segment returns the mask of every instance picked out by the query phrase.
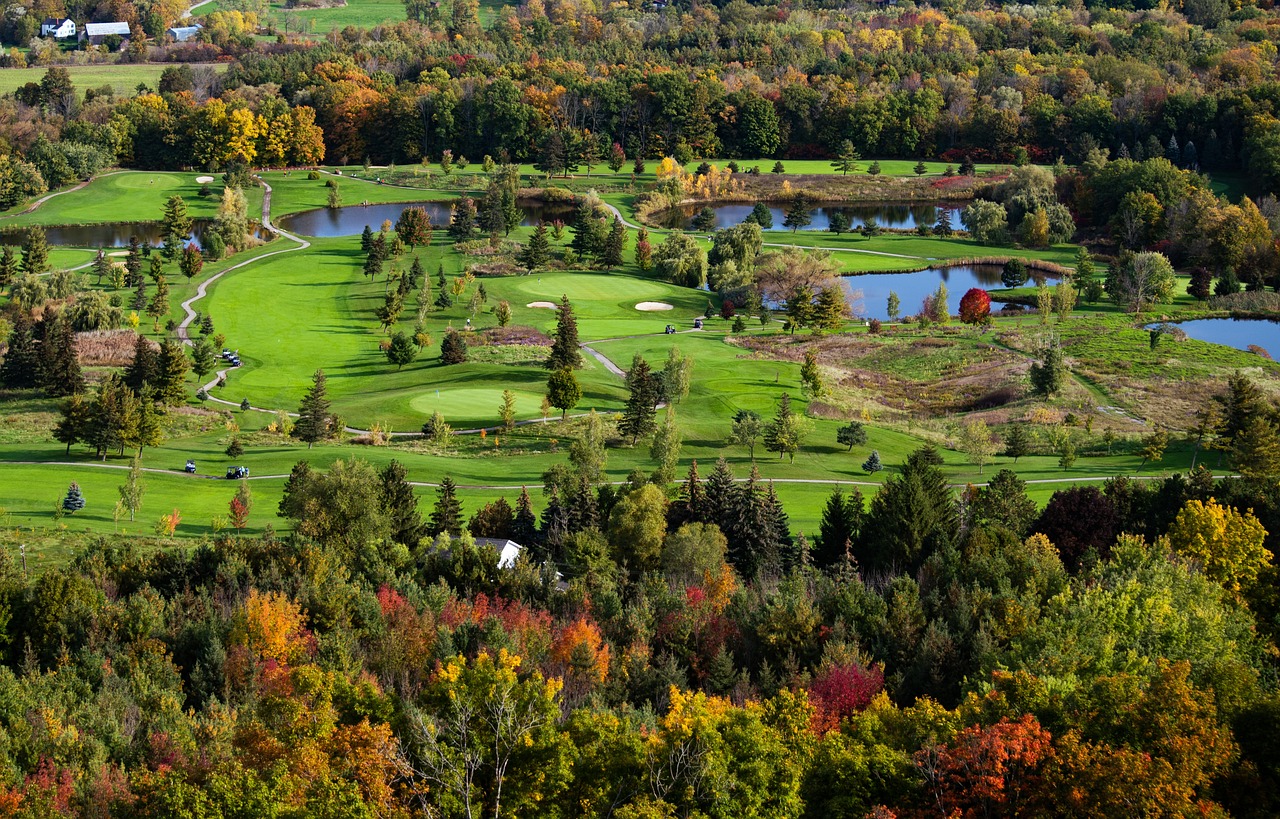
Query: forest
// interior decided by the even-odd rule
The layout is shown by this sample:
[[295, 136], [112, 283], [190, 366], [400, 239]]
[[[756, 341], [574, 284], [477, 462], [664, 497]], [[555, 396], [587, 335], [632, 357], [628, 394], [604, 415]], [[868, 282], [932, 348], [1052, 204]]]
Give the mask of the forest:
[[[0, 815], [19, 817], [593, 817], [623, 819], [1280, 816], [1280, 363], [1280, 340], [1280, 15], [1268, 2], [894, 3], [534, 0], [311, 3], [19, 0], [0, 16], [0, 266]], [[40, 36], [41, 20], [126, 21], [131, 36], [71, 43]], [[1202, 322], [1247, 329], [1228, 337], [1197, 337]], [[179, 43], [169, 27], [199, 22], [199, 33]]]

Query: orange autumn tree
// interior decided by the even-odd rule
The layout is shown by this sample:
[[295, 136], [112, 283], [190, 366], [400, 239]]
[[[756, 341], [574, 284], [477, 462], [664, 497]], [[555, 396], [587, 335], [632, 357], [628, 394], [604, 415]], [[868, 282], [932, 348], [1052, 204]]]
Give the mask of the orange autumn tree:
[[1041, 766], [1053, 753], [1050, 734], [1033, 715], [1024, 715], [1016, 721], [1005, 718], [990, 726], [971, 726], [963, 730], [949, 744], [923, 749], [915, 754], [916, 766], [924, 776], [933, 802], [939, 815], [964, 819], [972, 817], [1031, 815], [1034, 809], [1033, 801], [1041, 786]]

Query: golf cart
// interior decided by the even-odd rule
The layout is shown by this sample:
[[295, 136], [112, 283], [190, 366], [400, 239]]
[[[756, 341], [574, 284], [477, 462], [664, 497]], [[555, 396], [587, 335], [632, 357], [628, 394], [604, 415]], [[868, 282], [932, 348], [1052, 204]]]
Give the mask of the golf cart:
[[184, 467], [184, 470], [186, 473], [193, 474], [196, 472], [196, 465], [194, 460], [188, 459]]
[[671, 324], [666, 324], [664, 331], [665, 334], [675, 334], [676, 330], [675, 326]]
[[226, 479], [240, 479], [248, 477], [250, 471], [249, 468], [242, 466], [235, 466], [227, 468]]
[[695, 329], [703, 329], [703, 318], [696, 318], [693, 325]]

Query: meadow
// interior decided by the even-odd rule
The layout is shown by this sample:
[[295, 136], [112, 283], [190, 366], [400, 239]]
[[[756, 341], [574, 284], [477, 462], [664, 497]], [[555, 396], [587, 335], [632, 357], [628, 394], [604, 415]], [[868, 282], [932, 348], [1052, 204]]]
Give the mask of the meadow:
[[[77, 91], [81, 93], [87, 89], [108, 86], [118, 95], [132, 95], [139, 84], [144, 84], [153, 90], [157, 88], [161, 75], [167, 66], [163, 64], [123, 63], [122, 64], [74, 65], [66, 67]], [[0, 93], [8, 94], [28, 83], [39, 83], [47, 71], [47, 67], [0, 68]], [[220, 73], [226, 71], [226, 66], [222, 64], [206, 64]]]

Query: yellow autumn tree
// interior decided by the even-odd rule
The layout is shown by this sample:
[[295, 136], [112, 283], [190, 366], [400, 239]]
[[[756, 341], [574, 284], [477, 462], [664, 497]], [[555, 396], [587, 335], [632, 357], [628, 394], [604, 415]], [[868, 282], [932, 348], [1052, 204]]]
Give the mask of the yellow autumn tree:
[[247, 646], [264, 659], [290, 665], [295, 663], [304, 657], [312, 645], [312, 636], [305, 626], [305, 615], [299, 605], [282, 593], [276, 592], [261, 592], [253, 588], [246, 598], [242, 614], [233, 633], [233, 640]]
[[1168, 540], [1174, 551], [1199, 563], [1204, 574], [1234, 593], [1253, 583], [1264, 565], [1270, 561], [1273, 554], [1263, 546], [1267, 532], [1251, 511], [1241, 513], [1230, 507], [1224, 507], [1212, 499], [1206, 503], [1196, 500], [1189, 501], [1179, 513], [1168, 533]]

